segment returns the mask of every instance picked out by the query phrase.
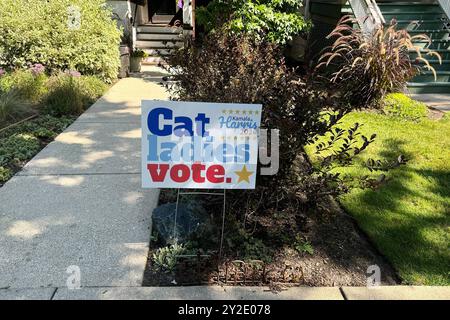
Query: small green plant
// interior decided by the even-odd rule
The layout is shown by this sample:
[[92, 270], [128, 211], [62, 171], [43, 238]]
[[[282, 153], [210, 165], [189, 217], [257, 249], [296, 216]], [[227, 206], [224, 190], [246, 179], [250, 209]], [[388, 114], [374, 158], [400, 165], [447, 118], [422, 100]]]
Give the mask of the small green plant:
[[140, 49], [135, 49], [137, 50], [133, 50], [130, 55], [132, 57], [140, 58], [144, 58], [148, 57], [148, 54], [144, 51]]
[[383, 99], [382, 104], [384, 113], [396, 117], [411, 121], [419, 121], [427, 116], [428, 109], [425, 103], [414, 100], [402, 93], [393, 93], [388, 95]]
[[182, 245], [176, 244], [160, 248], [152, 255], [152, 260], [155, 267], [158, 270], [166, 272], [172, 272], [175, 268], [177, 264], [177, 257], [185, 252], [186, 248]]
[[84, 109], [83, 100], [83, 93], [78, 78], [65, 74], [60, 74], [49, 81], [49, 91], [44, 101], [44, 112], [54, 116], [73, 115], [78, 115], [82, 113]]
[[0, 185], [2, 184], [11, 178], [13, 174], [11, 170], [8, 168], [1, 166], [0, 167]]
[[302, 253], [307, 253], [311, 255], [315, 254], [314, 253], [314, 249], [312, 245], [309, 241], [304, 240], [302, 236], [298, 235], [296, 236], [296, 240], [294, 244], [294, 248], [297, 252]]

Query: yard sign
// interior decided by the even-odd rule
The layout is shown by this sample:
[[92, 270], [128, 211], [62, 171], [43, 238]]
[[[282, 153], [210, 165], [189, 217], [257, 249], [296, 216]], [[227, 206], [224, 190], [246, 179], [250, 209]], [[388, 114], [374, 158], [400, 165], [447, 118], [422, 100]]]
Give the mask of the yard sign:
[[262, 105], [185, 102], [150, 100], [142, 100], [142, 187], [147, 188], [190, 188], [207, 189], [211, 188], [230, 189], [255, 189], [258, 148], [258, 133], [260, 125]]

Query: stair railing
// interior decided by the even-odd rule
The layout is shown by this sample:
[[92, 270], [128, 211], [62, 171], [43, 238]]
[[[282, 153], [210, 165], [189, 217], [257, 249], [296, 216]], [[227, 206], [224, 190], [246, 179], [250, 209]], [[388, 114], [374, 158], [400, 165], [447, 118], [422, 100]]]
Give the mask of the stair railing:
[[449, 18], [450, 20], [450, 0], [438, 0], [439, 4], [445, 13], [448, 19]]
[[378, 6], [374, 0], [348, 0], [359, 26], [363, 32], [369, 34], [373, 32], [377, 27], [385, 23], [383, 16]]
[[183, 7], [183, 29], [189, 33], [194, 34], [195, 34], [195, 0], [184, 0]]

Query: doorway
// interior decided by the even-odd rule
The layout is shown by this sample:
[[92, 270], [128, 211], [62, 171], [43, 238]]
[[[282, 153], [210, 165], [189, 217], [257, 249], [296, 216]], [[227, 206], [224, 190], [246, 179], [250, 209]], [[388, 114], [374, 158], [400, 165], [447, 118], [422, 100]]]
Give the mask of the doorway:
[[149, 0], [149, 18], [152, 23], [168, 23], [172, 19], [176, 12], [176, 4], [177, 4], [175, 0]]

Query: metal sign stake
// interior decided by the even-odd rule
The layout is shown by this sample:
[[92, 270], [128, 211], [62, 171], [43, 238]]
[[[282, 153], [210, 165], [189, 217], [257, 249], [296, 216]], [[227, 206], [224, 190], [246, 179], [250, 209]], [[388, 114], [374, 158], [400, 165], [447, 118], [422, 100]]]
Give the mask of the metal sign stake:
[[222, 216], [222, 223], [220, 237], [219, 260], [221, 260], [223, 251], [224, 231], [225, 224], [226, 204], [226, 188], [225, 190], [224, 188], [222, 193], [212, 192], [180, 192], [180, 190], [178, 187], [177, 191], [177, 195], [175, 208], [174, 219], [174, 227], [173, 236], [176, 244], [178, 242], [177, 231], [177, 222], [179, 203], [180, 199], [180, 195], [208, 195], [221, 196], [223, 197]]

